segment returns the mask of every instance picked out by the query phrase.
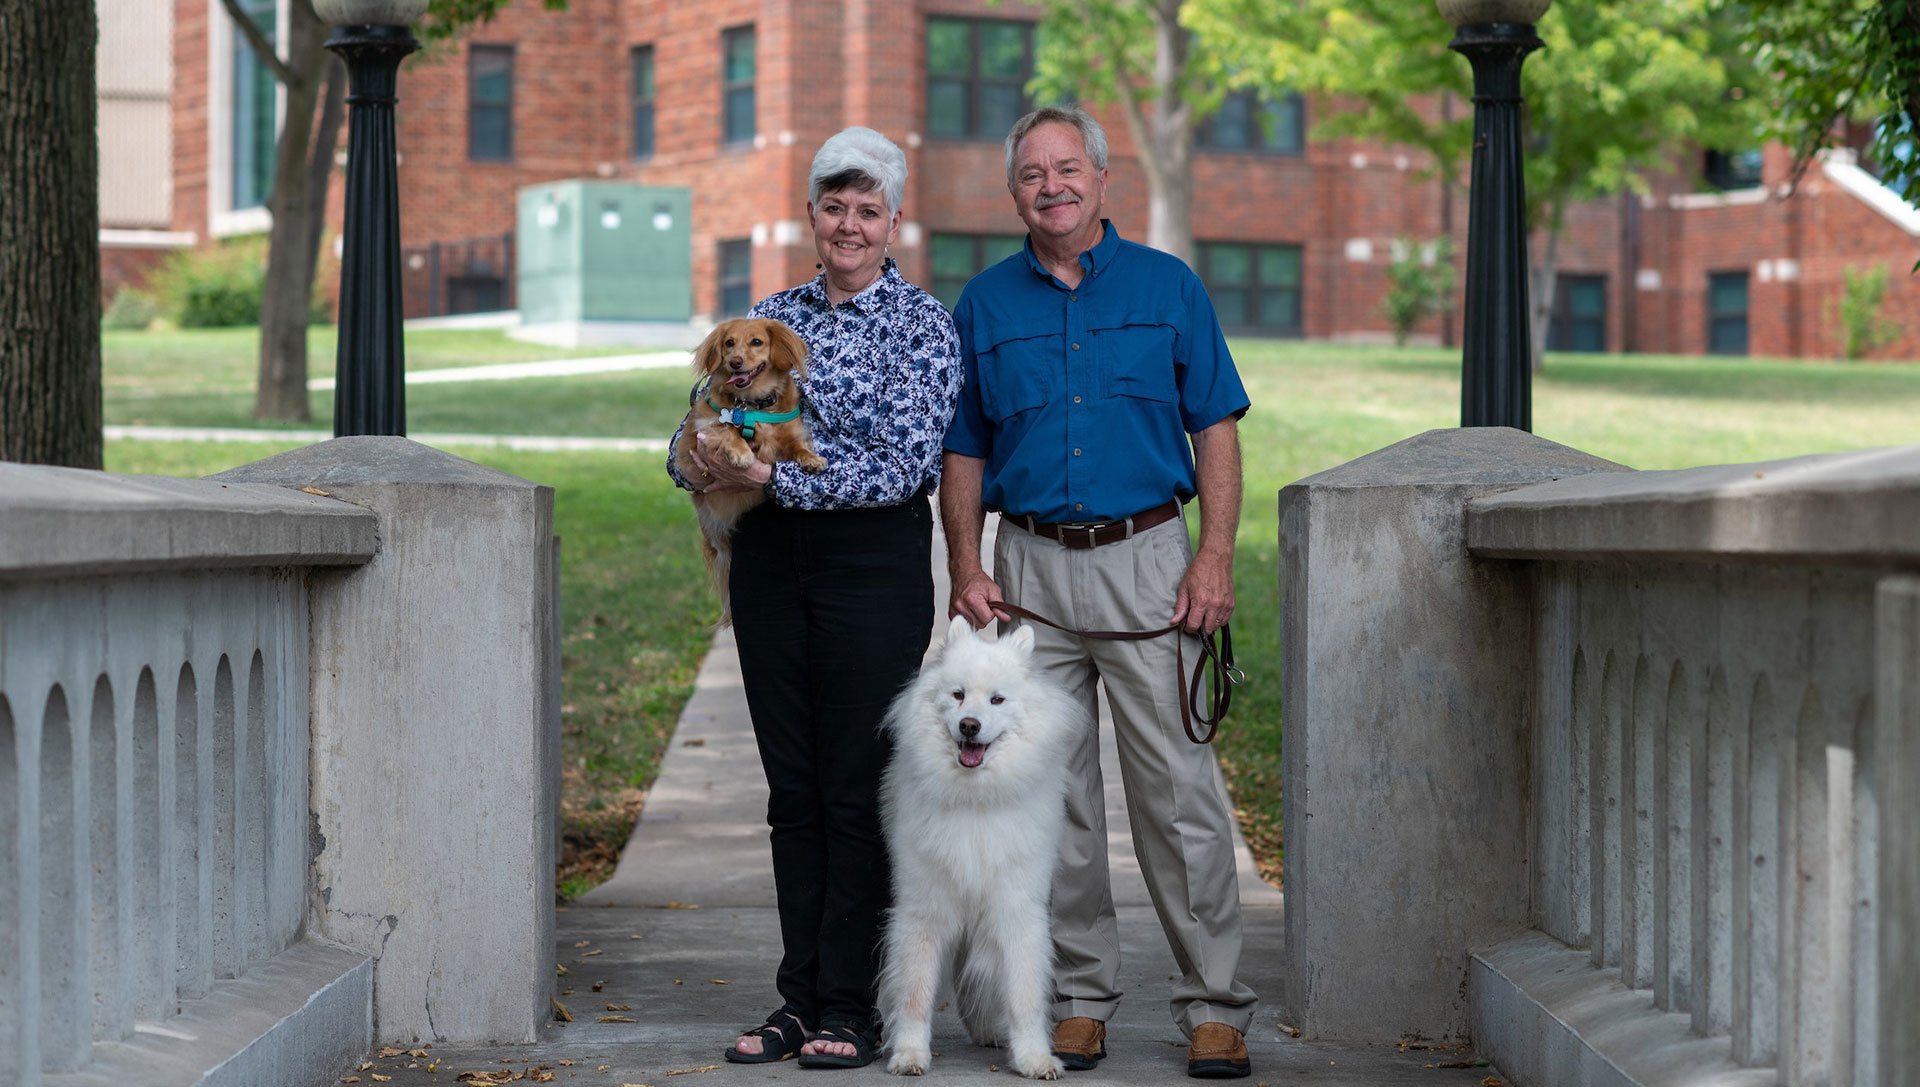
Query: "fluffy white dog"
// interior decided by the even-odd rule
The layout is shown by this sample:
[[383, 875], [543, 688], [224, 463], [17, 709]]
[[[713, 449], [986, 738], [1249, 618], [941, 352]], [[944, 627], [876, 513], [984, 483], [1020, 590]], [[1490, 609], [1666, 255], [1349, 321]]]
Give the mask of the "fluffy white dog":
[[996, 642], [974, 634], [964, 618], [955, 618], [940, 653], [894, 701], [885, 721], [895, 747], [881, 787], [882, 816], [893, 866], [895, 901], [888, 923], [879, 999], [892, 1053], [888, 1070], [901, 1075], [923, 1075], [931, 1064], [931, 1020], [943, 967], [951, 965], [960, 1011], [970, 1036], [979, 1045], [1007, 1041], [1013, 1069], [1033, 1079], [1059, 1079], [1064, 1065], [1052, 1054], [1049, 1015], [1053, 959], [1047, 906], [1064, 824], [1067, 752], [1088, 724], [1084, 710], [1064, 692], [1035, 674], [1032, 629], [1023, 626]]

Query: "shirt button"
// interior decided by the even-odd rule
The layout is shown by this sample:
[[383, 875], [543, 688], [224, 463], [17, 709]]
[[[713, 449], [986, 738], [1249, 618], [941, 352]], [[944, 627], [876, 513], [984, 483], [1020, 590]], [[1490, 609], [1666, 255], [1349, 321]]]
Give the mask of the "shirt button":
[[1080, 349], [1080, 345], [1076, 342], [1071, 345], [1073, 350], [1077, 351]]
[[1082, 456], [1082, 450], [1079, 448], [1075, 448], [1073, 451], [1073, 455], [1077, 457]]
[[1082, 503], [1076, 503], [1074, 509], [1075, 507], [1076, 512], [1082, 511], [1084, 507]]
[[1070, 301], [1077, 301], [1077, 293], [1071, 293], [1070, 296]]
[[1073, 397], [1073, 402], [1077, 404], [1082, 402], [1082, 397], [1078, 395]]

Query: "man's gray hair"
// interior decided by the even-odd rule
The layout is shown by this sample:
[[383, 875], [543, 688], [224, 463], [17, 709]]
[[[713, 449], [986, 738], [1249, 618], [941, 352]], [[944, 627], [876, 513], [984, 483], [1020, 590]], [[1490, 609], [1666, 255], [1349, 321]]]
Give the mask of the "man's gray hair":
[[1016, 122], [1005, 139], [1005, 156], [1008, 186], [1013, 187], [1015, 156], [1019, 143], [1037, 126], [1047, 123], [1059, 123], [1073, 127], [1080, 133], [1087, 154], [1095, 171], [1107, 170], [1109, 150], [1108, 142], [1102, 127], [1090, 114], [1076, 106], [1045, 106], [1028, 113]]
[[908, 171], [905, 155], [897, 145], [875, 130], [860, 126], [844, 128], [823, 143], [813, 159], [810, 171], [810, 201], [817, 204], [822, 194], [851, 188], [863, 192], [880, 191], [890, 213], [897, 213], [902, 202]]

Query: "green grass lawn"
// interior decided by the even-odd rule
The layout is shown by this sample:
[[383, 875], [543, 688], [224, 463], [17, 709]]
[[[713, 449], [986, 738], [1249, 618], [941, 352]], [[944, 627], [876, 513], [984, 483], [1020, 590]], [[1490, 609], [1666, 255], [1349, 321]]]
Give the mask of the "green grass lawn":
[[[714, 605], [702, 575], [690, 506], [667, 484], [657, 455], [477, 453], [471, 459], [555, 486], [557, 531], [563, 536], [564, 680], [567, 832], [581, 862], [563, 872], [563, 892], [577, 892], [603, 871], [624, 838], [703, 655]], [[1277, 492], [1283, 485], [1422, 431], [1458, 423], [1459, 360], [1455, 352], [1239, 340], [1233, 346], [1255, 406], [1242, 426], [1247, 494], [1238, 541], [1236, 650], [1250, 677], [1217, 744], [1248, 836], [1265, 871], [1276, 874], [1281, 850]], [[1541, 436], [1642, 470], [1766, 459], [1812, 452], [1920, 442], [1920, 366], [1656, 357], [1552, 356], [1534, 384], [1535, 431]], [[684, 410], [688, 377], [673, 369], [608, 376], [417, 386], [408, 391], [412, 430], [665, 437]], [[109, 419], [171, 425], [241, 425], [250, 407], [251, 350], [237, 334], [222, 333], [110, 334], [105, 357]], [[114, 442], [107, 447], [109, 470], [183, 475], [207, 474], [277, 452], [281, 446]], [[443, 332], [419, 349], [409, 337], [409, 366], [554, 356], [490, 333]], [[188, 359], [227, 358], [195, 385]]]

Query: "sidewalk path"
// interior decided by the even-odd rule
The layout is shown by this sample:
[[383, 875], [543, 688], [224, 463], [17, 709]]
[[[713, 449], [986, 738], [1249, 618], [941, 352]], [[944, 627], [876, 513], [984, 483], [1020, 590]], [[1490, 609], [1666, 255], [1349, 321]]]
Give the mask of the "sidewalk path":
[[[882, 1062], [852, 1073], [802, 1069], [794, 1063], [739, 1065], [724, 1063], [721, 1052], [739, 1030], [755, 1025], [780, 1002], [772, 986], [780, 945], [764, 818], [766, 791], [747, 715], [733, 638], [723, 631], [702, 667], [638, 826], [612, 879], [560, 914], [555, 962], [565, 968], [559, 1000], [575, 1018], [547, 1024], [533, 1046], [428, 1049], [437, 1065], [405, 1055], [375, 1059], [360, 1081], [377, 1071], [394, 1087], [449, 1084], [468, 1071], [553, 1072], [555, 1083], [702, 1087], [779, 1082], [827, 1085], [850, 1075], [875, 1085], [890, 1082]], [[1293, 1040], [1284, 1033], [1272, 998], [1278, 993], [1282, 947], [1281, 894], [1258, 879], [1244, 845], [1237, 842], [1245, 920], [1244, 977], [1266, 998], [1248, 1038], [1256, 1074], [1246, 1082], [1325, 1087], [1471, 1087], [1493, 1073], [1490, 1069], [1438, 1069], [1430, 1065], [1471, 1060], [1471, 1053], [1324, 1046]], [[1109, 728], [1103, 727], [1112, 866], [1123, 941], [1125, 1002], [1109, 1027], [1109, 1057], [1091, 1072], [1068, 1074], [1067, 1087], [1184, 1082], [1185, 1042], [1167, 1014], [1168, 979], [1176, 972], [1134, 861]], [[925, 1083], [1004, 1086], [1019, 1081], [998, 1067], [1001, 1053], [968, 1043], [956, 1015], [935, 1020], [935, 1062]], [[937, 600], [944, 616], [944, 554], [936, 554]], [[417, 1049], [413, 1039], [380, 1039], [380, 1043]], [[946, 624], [929, 616], [936, 637]]]
[[[406, 385], [584, 375], [664, 368], [688, 368], [691, 364], [691, 353], [684, 350], [667, 350], [642, 353], [408, 371], [404, 376]], [[335, 377], [309, 379], [308, 388], [314, 392], [335, 389]]]

